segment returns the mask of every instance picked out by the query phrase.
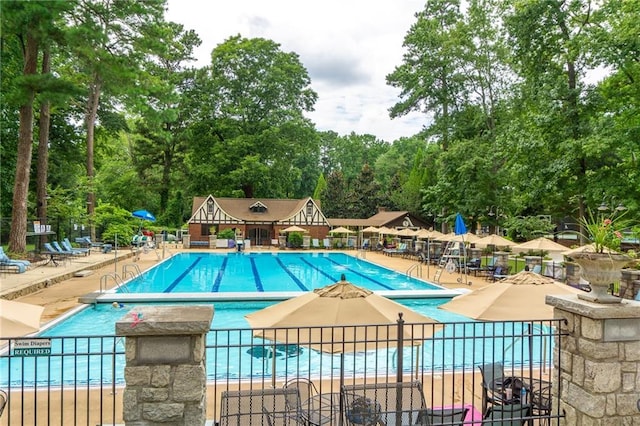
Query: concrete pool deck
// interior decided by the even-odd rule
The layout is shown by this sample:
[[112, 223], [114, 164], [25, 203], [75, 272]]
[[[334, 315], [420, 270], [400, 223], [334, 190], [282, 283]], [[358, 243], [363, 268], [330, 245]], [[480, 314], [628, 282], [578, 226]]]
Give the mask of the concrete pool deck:
[[[167, 257], [182, 251], [201, 251], [222, 252], [230, 250], [182, 249], [181, 244], [172, 244], [165, 247], [145, 252], [135, 252], [127, 248], [118, 251], [117, 255], [113, 252], [106, 254], [96, 251], [87, 256], [74, 257], [58, 266], [35, 264], [24, 273], [3, 272], [0, 278], [0, 298], [10, 299], [46, 307], [40, 321], [44, 325], [80, 305], [80, 298], [90, 293], [100, 291], [102, 276], [115, 273], [122, 274], [122, 266], [134, 264], [141, 272], [149, 269]], [[419, 263], [415, 260], [394, 256], [386, 256], [379, 252], [366, 252], [364, 256], [367, 261], [404, 273]], [[439, 285], [448, 289], [473, 290], [489, 284], [482, 277], [467, 276], [470, 285], [464, 284], [465, 278], [459, 274], [452, 274], [442, 271]], [[436, 268], [431, 266], [422, 265], [422, 279], [433, 282]], [[352, 250], [344, 252], [355, 256], [360, 253]], [[114, 286], [114, 280], [107, 280], [110, 287]], [[253, 251], [267, 251], [266, 249], [254, 248]], [[87, 276], [83, 271], [92, 271]], [[411, 275], [416, 276], [416, 271]]]

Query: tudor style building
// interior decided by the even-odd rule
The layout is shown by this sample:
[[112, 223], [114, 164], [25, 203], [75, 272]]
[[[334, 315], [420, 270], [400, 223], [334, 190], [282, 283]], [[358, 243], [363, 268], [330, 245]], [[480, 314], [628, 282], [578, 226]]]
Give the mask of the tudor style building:
[[244, 238], [249, 239], [252, 245], [271, 245], [273, 239], [277, 239], [282, 230], [293, 225], [298, 226], [306, 230], [309, 237], [322, 239], [326, 236], [330, 228], [329, 222], [323, 214], [319, 206], [319, 202], [314, 200], [310, 197], [303, 199], [266, 199], [244, 198], [218, 198], [211, 195], [205, 197], [195, 197], [193, 201], [192, 215], [188, 222], [191, 241], [208, 241], [208, 236], [226, 229], [233, 229]]
[[[218, 198], [210, 195], [206, 197], [194, 197], [192, 208], [192, 215], [188, 222], [191, 245], [203, 245], [209, 241], [209, 235], [217, 233], [225, 229], [234, 229], [237, 235], [250, 240], [251, 245], [265, 246], [277, 244], [276, 240], [283, 230], [291, 226], [297, 226], [305, 230], [305, 236], [321, 240], [328, 236], [329, 230], [334, 227], [343, 226], [359, 231], [369, 226], [384, 226], [397, 229], [408, 228], [415, 229], [426, 228], [427, 224], [407, 211], [388, 211], [382, 207], [377, 214], [367, 219], [326, 218], [321, 210], [320, 202], [311, 198], [295, 199]], [[361, 235], [357, 232], [356, 237], [360, 239]]]

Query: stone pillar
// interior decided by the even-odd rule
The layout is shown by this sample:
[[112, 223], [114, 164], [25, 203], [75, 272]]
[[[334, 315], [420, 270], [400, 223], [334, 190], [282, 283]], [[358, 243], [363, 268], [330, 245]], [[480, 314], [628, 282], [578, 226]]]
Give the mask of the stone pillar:
[[217, 241], [216, 243], [217, 237], [217, 235], [215, 234], [210, 234], [209, 237], [209, 249], [215, 249], [216, 247]]
[[190, 234], [183, 234], [182, 237], [183, 248], [185, 249], [189, 249], [190, 247]]
[[620, 296], [624, 298], [634, 300], [638, 294], [640, 290], [640, 270], [636, 269], [622, 269], [621, 283], [620, 290]]
[[554, 397], [553, 404], [559, 404], [560, 412], [566, 412], [560, 425], [569, 426], [579, 426], [640, 425], [640, 302], [623, 300], [621, 304], [599, 304], [581, 300], [575, 295], [568, 296], [546, 296], [546, 303], [554, 307], [554, 317], [567, 320], [561, 331], [569, 334], [562, 337], [560, 347], [554, 348], [554, 368], [559, 369], [560, 383], [560, 398], [558, 402], [558, 386], [553, 387]]
[[493, 253], [493, 255], [495, 259], [494, 266], [499, 266], [506, 267], [509, 265], [508, 258], [510, 253], [508, 252], [504, 252], [498, 251]]
[[116, 336], [126, 336], [125, 347], [126, 358], [125, 377], [126, 386], [123, 395], [123, 417], [126, 425], [145, 426], [156, 426], [164, 424], [172, 426], [205, 426], [206, 404], [206, 373], [205, 354], [206, 334], [210, 328], [213, 315], [213, 306], [147, 306], [136, 308], [116, 323]]

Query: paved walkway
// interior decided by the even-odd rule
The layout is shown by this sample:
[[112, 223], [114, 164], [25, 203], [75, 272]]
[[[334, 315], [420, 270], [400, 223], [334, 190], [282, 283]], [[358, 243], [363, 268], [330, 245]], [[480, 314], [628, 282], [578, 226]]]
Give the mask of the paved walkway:
[[[181, 245], [169, 245], [169, 246], [146, 252], [134, 252], [128, 248], [106, 254], [96, 251], [87, 256], [76, 257], [57, 266], [37, 264], [22, 274], [7, 272], [0, 275], [0, 298], [11, 299], [23, 302], [44, 306], [45, 310], [42, 317], [43, 325], [79, 305], [78, 298], [89, 293], [100, 290], [101, 278], [108, 274], [118, 273], [121, 277], [123, 265], [135, 264], [142, 272], [157, 264], [163, 259], [182, 250]], [[372, 262], [400, 272], [405, 273], [417, 264], [416, 260], [387, 256], [377, 252], [365, 252], [365, 258]], [[474, 289], [488, 284], [483, 278], [470, 276], [466, 277], [456, 274], [449, 274], [443, 271], [440, 280], [440, 285], [449, 289], [456, 288]], [[414, 269], [411, 274], [415, 276], [422, 271], [422, 279], [434, 282], [436, 267], [421, 265], [420, 269]], [[105, 279], [110, 288], [114, 286], [114, 280]], [[89, 275], [75, 276], [80, 272], [89, 271]], [[350, 254], [356, 255], [356, 251], [346, 251]], [[464, 283], [470, 281], [470, 286]]]

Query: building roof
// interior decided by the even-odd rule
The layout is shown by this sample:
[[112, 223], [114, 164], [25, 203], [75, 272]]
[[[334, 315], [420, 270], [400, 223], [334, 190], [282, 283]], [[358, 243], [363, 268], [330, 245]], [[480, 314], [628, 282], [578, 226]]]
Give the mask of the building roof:
[[381, 211], [376, 214], [368, 219], [369, 222], [368, 225], [375, 226], [379, 227], [404, 217], [411, 214], [407, 211], [388, 211], [384, 210], [386, 211]]
[[[308, 199], [267, 199], [245, 198], [226, 198], [214, 197], [220, 208], [228, 214], [240, 220], [247, 222], [275, 222], [287, 219], [294, 215], [307, 204]], [[192, 213], [193, 215], [208, 197], [193, 197]], [[265, 211], [258, 213], [253, 211], [249, 208], [256, 205], [261, 205], [266, 207]]]

